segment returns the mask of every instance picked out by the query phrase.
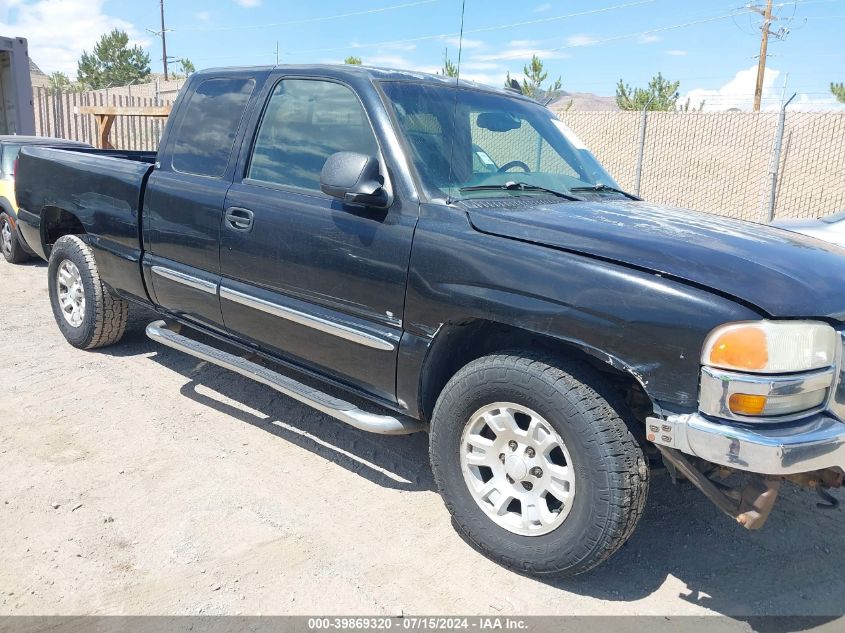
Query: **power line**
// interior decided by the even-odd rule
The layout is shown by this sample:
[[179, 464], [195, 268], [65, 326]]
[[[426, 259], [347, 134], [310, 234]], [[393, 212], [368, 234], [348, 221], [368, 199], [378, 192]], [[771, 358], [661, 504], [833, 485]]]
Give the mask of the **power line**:
[[333, 20], [372, 14], [407, 8], [439, 2], [439, 0], [416, 0], [416, 1], [384, 7], [357, 11], [339, 14], [279, 22], [251, 25], [220, 27], [189, 27], [177, 29], [180, 31], [226, 31], [271, 28], [275, 27], [296, 25]]
[[[638, 0], [635, 2], [631, 2], [556, 16], [552, 16], [526, 21], [522, 21], [464, 30], [464, 34], [471, 34], [511, 28], [596, 14], [652, 3], [657, 0]], [[454, 32], [447, 32], [397, 40], [393, 40], [355, 44], [345, 46], [314, 49], [306, 49], [298, 51], [288, 51], [287, 55], [296, 55], [328, 52], [345, 51], [350, 48], [372, 48], [440, 39], [459, 36]]]
[[[549, 49], [553, 51], [590, 46], [688, 27], [720, 20], [730, 17], [749, 13], [749, 9], [738, 9], [729, 13], [641, 31], [619, 35], [591, 41], [589, 43], [565, 45]], [[372, 48], [454, 37], [458, 33], [442, 33], [397, 40], [391, 40], [316, 49], [304, 49], [296, 51], [284, 51], [288, 56], [345, 51], [350, 48]], [[655, 0], [641, 0], [640, 2], [623, 4], [542, 19], [542, 21], [558, 20], [566, 18], [615, 10], [654, 1]], [[526, 22], [516, 22], [469, 30], [465, 29], [464, 34], [522, 26]], [[544, 41], [558, 38], [548, 38]], [[212, 59], [207, 57], [199, 59]]]
[[591, 41], [587, 43], [570, 44], [549, 49], [549, 50], [556, 51], [594, 45], [636, 37], [658, 33], [716, 21], [743, 14], [747, 12], [747, 8], [726, 14], [686, 22], [652, 29], [605, 38]]
[[488, 27], [484, 27], [468, 30], [465, 33], [475, 33], [486, 32], [521, 26], [527, 26], [559, 20], [595, 14], [620, 9], [638, 6], [655, 2], [657, 0], [638, 0], [638, 1], [590, 10], [586, 10], [569, 14], [536, 19]]

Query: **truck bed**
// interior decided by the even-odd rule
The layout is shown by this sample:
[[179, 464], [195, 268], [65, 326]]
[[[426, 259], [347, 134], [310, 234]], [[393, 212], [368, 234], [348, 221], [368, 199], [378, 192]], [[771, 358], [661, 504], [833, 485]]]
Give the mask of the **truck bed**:
[[157, 151], [137, 150], [103, 149], [81, 147], [79, 148], [70, 148], [69, 151], [87, 154], [97, 156], [102, 156], [152, 164], [156, 162]]
[[39, 256], [47, 259], [54, 240], [49, 231], [41, 229], [46, 215], [62, 209], [72, 213], [85, 229], [101, 270], [109, 270], [118, 287], [126, 287], [129, 293], [145, 296], [138, 265], [141, 254], [141, 246], [139, 217], [146, 180], [154, 168], [156, 152], [93, 149], [85, 148], [61, 149], [42, 147], [26, 147], [20, 152], [16, 183], [16, 192], [21, 230], [27, 242]]

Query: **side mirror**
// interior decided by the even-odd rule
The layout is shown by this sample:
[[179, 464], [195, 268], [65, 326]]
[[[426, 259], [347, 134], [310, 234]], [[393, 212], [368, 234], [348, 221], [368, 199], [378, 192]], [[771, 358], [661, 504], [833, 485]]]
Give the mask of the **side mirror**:
[[320, 178], [320, 187], [322, 192], [328, 195], [341, 200], [345, 203], [383, 209], [389, 207], [389, 197], [384, 187], [384, 180], [379, 171], [379, 162], [375, 157], [353, 152], [337, 152], [328, 157], [321, 171]]

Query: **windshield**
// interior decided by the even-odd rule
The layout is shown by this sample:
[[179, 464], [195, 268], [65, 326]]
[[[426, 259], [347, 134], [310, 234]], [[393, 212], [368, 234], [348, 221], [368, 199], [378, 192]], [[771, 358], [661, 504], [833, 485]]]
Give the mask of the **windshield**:
[[[412, 160], [429, 197], [459, 199], [519, 195], [548, 195], [547, 189], [566, 193], [574, 188], [619, 187], [574, 134], [545, 107], [525, 100], [472, 89], [407, 82], [383, 82], [382, 87], [392, 105], [402, 133], [410, 146]], [[615, 193], [596, 190], [596, 195], [619, 195]], [[512, 183], [527, 185], [517, 188]]]

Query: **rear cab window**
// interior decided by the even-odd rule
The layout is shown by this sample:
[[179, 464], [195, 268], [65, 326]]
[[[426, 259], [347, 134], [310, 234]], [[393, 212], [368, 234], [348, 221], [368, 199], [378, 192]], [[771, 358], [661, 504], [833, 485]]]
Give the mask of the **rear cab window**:
[[12, 178], [14, 171], [15, 162], [20, 152], [21, 146], [17, 144], [2, 144], [2, 157], [0, 160], [0, 176], [5, 179]]
[[222, 77], [207, 79], [198, 84], [185, 107], [176, 133], [171, 162], [172, 169], [179, 172], [210, 177], [220, 177], [224, 175], [231, 155], [234, 142], [248, 103], [255, 87], [255, 79], [250, 77]]

